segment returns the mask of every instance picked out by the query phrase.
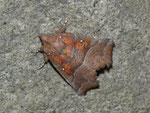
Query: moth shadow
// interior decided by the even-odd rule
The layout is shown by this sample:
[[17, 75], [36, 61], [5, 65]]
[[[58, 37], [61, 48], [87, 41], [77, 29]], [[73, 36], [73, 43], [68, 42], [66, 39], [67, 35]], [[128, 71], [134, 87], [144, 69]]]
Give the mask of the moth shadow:
[[96, 70], [97, 74], [98, 77], [100, 74], [106, 73], [104, 72], [107, 71], [109, 72], [112, 67], [113, 69], [113, 66], [111, 64], [109, 67], [105, 66], [105, 67], [98, 70]]

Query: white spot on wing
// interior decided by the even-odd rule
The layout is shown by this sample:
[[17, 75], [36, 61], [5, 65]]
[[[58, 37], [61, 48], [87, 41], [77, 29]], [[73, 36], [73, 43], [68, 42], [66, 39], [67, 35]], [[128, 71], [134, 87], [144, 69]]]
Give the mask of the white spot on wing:
[[62, 37], [60, 34], [59, 38], [61, 39]]

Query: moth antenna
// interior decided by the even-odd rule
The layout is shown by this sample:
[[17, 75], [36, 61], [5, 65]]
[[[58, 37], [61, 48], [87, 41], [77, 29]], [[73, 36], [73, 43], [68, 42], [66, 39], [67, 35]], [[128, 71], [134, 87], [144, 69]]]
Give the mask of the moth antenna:
[[34, 52], [31, 52], [33, 55], [34, 56], [38, 55], [37, 54], [42, 52], [40, 49]]
[[[66, 26], [68, 22], [68, 18], [65, 18], [64, 22], [62, 23], [65, 23], [61, 25], [57, 31], [55, 31], [56, 34], [65, 33], [66, 29]], [[62, 18], [58, 21], [58, 22], [62, 21]]]
[[43, 68], [47, 62], [45, 62], [36, 70], [39, 70]]
[[41, 42], [41, 35], [43, 34], [39, 34], [38, 37], [40, 40]]
[[66, 29], [66, 28], [63, 24], [56, 32], [55, 30], [55, 34], [65, 33]]
[[68, 18], [65, 18], [64, 21], [63, 20], [61, 17], [58, 21], [59, 24], [62, 20], [63, 21], [64, 25], [65, 27], [68, 21]]
[[65, 18], [64, 25], [65, 27], [68, 22], [68, 18]]

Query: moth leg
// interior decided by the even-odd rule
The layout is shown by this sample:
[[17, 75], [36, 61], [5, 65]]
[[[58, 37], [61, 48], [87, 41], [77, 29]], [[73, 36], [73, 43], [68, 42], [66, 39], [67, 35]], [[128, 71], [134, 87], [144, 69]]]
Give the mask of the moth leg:
[[45, 63], [47, 63], [49, 59], [48, 58], [47, 54], [43, 52], [45, 51], [44, 50], [43, 47], [44, 49], [43, 45], [39, 50], [39, 52], [43, 53], [43, 55]]
[[43, 54], [44, 60], [46, 64], [49, 60], [48, 56], [46, 55], [48, 54]]
[[37, 69], [39, 70], [44, 67], [47, 62], [49, 61], [48, 57], [45, 53], [43, 54], [44, 60], [43, 64]]
[[40, 49], [34, 52], [30, 52], [34, 54], [32, 55], [35, 56], [39, 53], [41, 52]]

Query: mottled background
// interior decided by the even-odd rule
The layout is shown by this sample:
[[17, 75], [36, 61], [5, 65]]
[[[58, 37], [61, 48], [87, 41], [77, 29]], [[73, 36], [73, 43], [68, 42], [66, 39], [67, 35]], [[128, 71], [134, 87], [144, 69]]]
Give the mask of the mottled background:
[[[0, 0], [0, 113], [150, 113], [150, 0]], [[113, 67], [109, 70], [99, 75], [98, 79], [100, 84], [100, 88], [88, 92], [86, 96], [78, 96], [75, 91], [71, 88], [49, 64], [45, 65], [42, 69], [38, 70], [38, 69], [43, 63], [43, 57], [41, 53], [35, 54], [35, 52], [40, 48], [41, 43], [38, 37], [39, 33], [47, 33], [54, 32], [57, 28], [64, 23], [66, 19], [68, 20], [67, 27], [67, 32], [86, 34], [100, 38], [108, 38], [113, 39], [116, 45], [113, 56]]]

